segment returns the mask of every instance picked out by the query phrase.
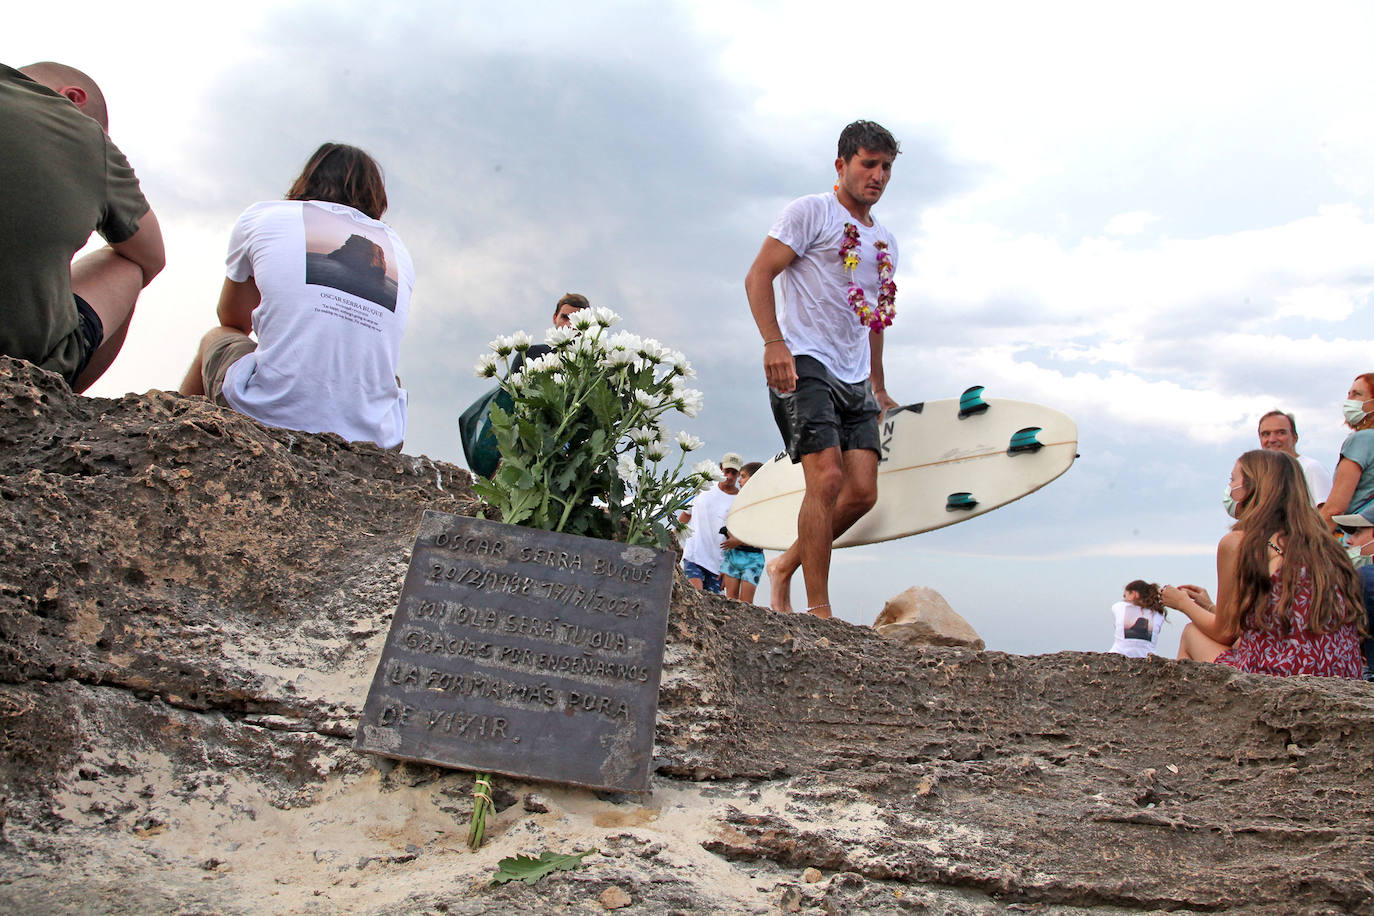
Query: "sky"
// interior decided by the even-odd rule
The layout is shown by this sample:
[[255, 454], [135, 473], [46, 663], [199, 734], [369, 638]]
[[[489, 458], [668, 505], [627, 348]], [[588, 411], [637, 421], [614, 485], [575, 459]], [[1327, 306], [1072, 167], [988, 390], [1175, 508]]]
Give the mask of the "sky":
[[[83, 68], [105, 89], [113, 137], [134, 165], [167, 239], [168, 267], [142, 295], [124, 351], [92, 396], [175, 388], [214, 315], [229, 230], [249, 203], [280, 197], [317, 144], [330, 139], [367, 148], [386, 170], [390, 222], [413, 253], [417, 279], [400, 371], [411, 398], [406, 451], [464, 464], [456, 418], [488, 385], [471, 371], [489, 339], [519, 329], [542, 332], [560, 294], [575, 290], [623, 315], [622, 327], [682, 350], [695, 366], [706, 409], [680, 426], [706, 440], [710, 458], [731, 450], [762, 461], [781, 447], [766, 404], [760, 340], [744, 299], [743, 278], [776, 214], [793, 198], [831, 188], [838, 131], [856, 117], [882, 122], [903, 147], [876, 215], [899, 240], [897, 319], [886, 338], [887, 389], [902, 403], [957, 397], [966, 387], [1058, 408], [1078, 422], [1080, 460], [1059, 480], [1008, 507], [932, 533], [835, 553], [831, 591], [838, 617], [868, 625], [889, 598], [916, 584], [937, 589], [996, 651], [1104, 650], [1111, 644], [1111, 606], [1130, 579], [1215, 586], [1215, 544], [1228, 526], [1220, 498], [1235, 457], [1255, 446], [1258, 417], [1276, 406], [1297, 414], [1300, 451], [1333, 468], [1344, 433], [1339, 406], [1354, 375], [1374, 367], [1367, 330], [1374, 287], [1374, 10], [1362, 3], [916, 3], [850, 10], [832, 3], [731, 1], [541, 4], [278, 2], [234, 6], [66, 4], [61, 17], [32, 8], [11, 11], [0, 51], [11, 67], [51, 58]], [[1183, 619], [1171, 613], [1160, 651], [1173, 654]]]

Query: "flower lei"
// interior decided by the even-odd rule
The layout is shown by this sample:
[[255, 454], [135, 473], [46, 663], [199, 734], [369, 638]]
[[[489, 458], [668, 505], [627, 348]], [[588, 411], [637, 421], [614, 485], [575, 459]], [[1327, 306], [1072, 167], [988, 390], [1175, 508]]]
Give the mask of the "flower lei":
[[895, 297], [897, 289], [892, 277], [894, 270], [886, 242], [879, 241], [874, 244], [878, 269], [879, 285], [876, 308], [867, 301], [863, 289], [853, 281], [853, 274], [860, 262], [858, 250], [861, 245], [857, 225], [846, 221], [839, 254], [845, 268], [850, 274], [847, 296], [848, 303], [860, 321], [874, 332], [881, 333], [885, 327], [890, 326], [895, 315]]

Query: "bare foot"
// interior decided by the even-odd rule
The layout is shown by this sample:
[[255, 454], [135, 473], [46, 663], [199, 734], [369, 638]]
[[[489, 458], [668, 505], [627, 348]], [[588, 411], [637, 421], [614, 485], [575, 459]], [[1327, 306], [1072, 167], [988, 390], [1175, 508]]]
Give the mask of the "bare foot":
[[768, 561], [764, 566], [770, 581], [770, 606], [773, 610], [784, 613], [793, 613], [790, 601], [791, 579], [795, 569], [783, 575], [780, 561], [784, 558], [780, 555]]

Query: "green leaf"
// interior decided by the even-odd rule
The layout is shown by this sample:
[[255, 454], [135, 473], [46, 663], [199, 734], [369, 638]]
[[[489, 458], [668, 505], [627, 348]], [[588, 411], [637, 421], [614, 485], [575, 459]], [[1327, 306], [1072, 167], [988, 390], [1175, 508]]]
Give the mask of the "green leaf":
[[504, 858], [499, 861], [497, 870], [489, 885], [497, 885], [518, 879], [532, 886], [547, 875], [557, 871], [569, 871], [585, 867], [582, 858], [598, 850], [590, 849], [583, 852], [564, 855], [545, 851], [537, 858], [525, 855]]

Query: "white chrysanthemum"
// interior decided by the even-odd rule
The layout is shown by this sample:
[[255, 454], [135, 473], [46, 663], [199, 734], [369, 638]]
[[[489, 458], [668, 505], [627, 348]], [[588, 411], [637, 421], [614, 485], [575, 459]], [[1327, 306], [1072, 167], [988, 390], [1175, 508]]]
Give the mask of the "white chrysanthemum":
[[592, 312], [595, 322], [604, 328], [617, 323], [621, 320], [620, 316], [611, 309], [604, 307], [595, 307]]
[[513, 351], [513, 342], [511, 336], [501, 335], [491, 341], [488, 345], [490, 349], [500, 356], [507, 356]]
[[607, 342], [607, 346], [613, 349], [623, 349], [637, 354], [642, 344], [642, 340], [639, 336], [627, 331], [619, 331], [611, 335]]
[[567, 349], [576, 354], [589, 354], [599, 358], [606, 350], [604, 343], [600, 339], [599, 334], [583, 334], [578, 337], [573, 345]]
[[704, 406], [704, 399], [702, 394], [699, 390], [687, 388], [678, 393], [678, 409], [689, 418], [697, 416]]
[[477, 377], [482, 378], [489, 378], [493, 377], [497, 374], [498, 366], [498, 356], [494, 353], [484, 353], [479, 358], [474, 367], [474, 372]]
[[592, 327], [596, 322], [594, 313], [592, 310], [584, 308], [577, 311], [569, 316], [572, 327], [580, 331], [584, 331]]
[[522, 330], [515, 333], [511, 338], [512, 347], [515, 351], [522, 352], [526, 351], [533, 343], [533, 338], [526, 332]]
[[554, 384], [561, 386], [565, 383], [566, 379], [565, 375], [561, 372], [554, 372], [550, 377]]
[[693, 466], [693, 474], [700, 476], [706, 480], [718, 482], [724, 479], [724, 475], [720, 468], [715, 462], [708, 460], [702, 460]]
[[648, 459], [655, 462], [663, 460], [667, 454], [667, 446], [662, 442], [657, 440], [645, 446], [645, 453]]
[[704, 443], [701, 439], [685, 431], [680, 431], [677, 436], [677, 442], [684, 452], [689, 452], [703, 447]]
[[659, 440], [658, 430], [651, 426], [646, 426], [633, 429], [628, 434], [629, 439], [638, 446], [646, 446]]
[[696, 373], [688, 361], [684, 354], [679, 351], [673, 350], [666, 355], [665, 361], [671, 364], [674, 370], [682, 377], [691, 378], [696, 376]]
[[552, 347], [558, 347], [576, 336], [577, 332], [574, 328], [568, 327], [552, 327], [547, 330], [545, 336], [545, 343]]
[[650, 338], [646, 338], [641, 341], [638, 351], [639, 355], [652, 364], [656, 364], [661, 361], [667, 349], [656, 340]]
[[600, 365], [607, 368], [618, 368], [630, 365], [637, 359], [635, 354], [624, 349], [610, 349], [600, 358]]
[[553, 354], [545, 354], [545, 355], [524, 361], [521, 372], [527, 375], [532, 375], [561, 366], [559, 359]]
[[527, 381], [524, 370], [510, 374], [506, 379], [504, 384], [510, 391], [518, 393]]
[[638, 472], [633, 456], [627, 453], [621, 455], [617, 461], [617, 472], [621, 479], [627, 483], [633, 483], [637, 480]]
[[652, 409], [660, 405], [657, 397], [650, 393], [641, 389], [637, 389], [634, 393], [635, 400], [643, 407], [647, 409]]

